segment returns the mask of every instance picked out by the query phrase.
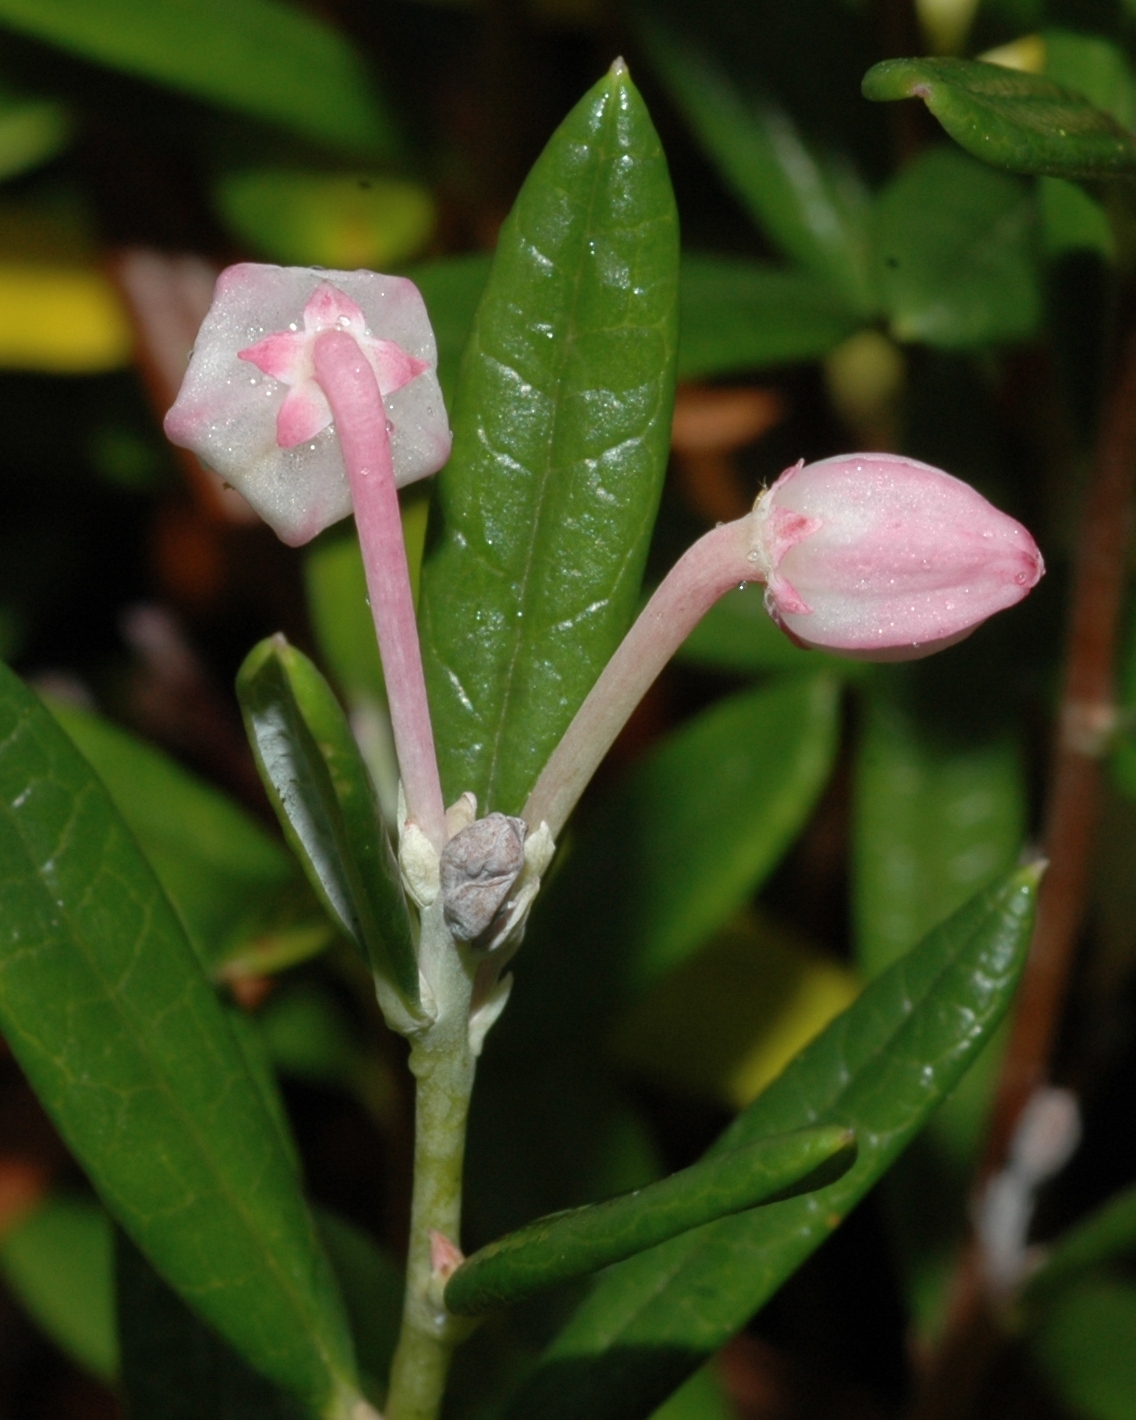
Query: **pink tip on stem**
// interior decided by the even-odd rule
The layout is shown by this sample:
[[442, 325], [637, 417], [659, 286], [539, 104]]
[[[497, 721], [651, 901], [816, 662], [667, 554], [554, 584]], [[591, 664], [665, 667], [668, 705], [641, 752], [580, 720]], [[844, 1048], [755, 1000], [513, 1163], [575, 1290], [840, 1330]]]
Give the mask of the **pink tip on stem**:
[[409, 816], [440, 852], [446, 840], [443, 804], [393, 470], [385, 407], [372, 365], [354, 336], [342, 329], [319, 333], [313, 349], [314, 373], [333, 413], [350, 485], [372, 612], [386, 680], [395, 746]]
[[462, 1264], [465, 1260], [464, 1254], [446, 1235], [437, 1230], [431, 1229], [429, 1234], [431, 1265], [434, 1276], [445, 1283]]

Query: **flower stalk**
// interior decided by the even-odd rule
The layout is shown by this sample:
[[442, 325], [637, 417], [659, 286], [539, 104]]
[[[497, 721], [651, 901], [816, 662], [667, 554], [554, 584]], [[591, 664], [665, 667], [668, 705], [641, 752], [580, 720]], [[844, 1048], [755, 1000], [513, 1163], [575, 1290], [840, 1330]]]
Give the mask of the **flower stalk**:
[[444, 809], [399, 509], [385, 407], [375, 375], [354, 337], [343, 330], [321, 332], [314, 344], [315, 374], [333, 412], [351, 492], [371, 607], [386, 682], [396, 754], [409, 814], [439, 852], [445, 843]]

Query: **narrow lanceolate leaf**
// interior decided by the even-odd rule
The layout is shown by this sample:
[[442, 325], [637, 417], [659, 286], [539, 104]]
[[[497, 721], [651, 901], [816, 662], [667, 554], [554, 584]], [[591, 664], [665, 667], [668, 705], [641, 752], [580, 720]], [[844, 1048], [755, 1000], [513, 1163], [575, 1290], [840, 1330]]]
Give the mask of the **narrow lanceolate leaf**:
[[877, 202], [876, 257], [882, 300], [894, 336], [901, 341], [920, 341], [948, 350], [1028, 338], [1040, 324], [1043, 303], [1035, 250], [1035, 209], [1025, 183], [982, 165], [945, 144], [926, 151], [891, 182]]
[[280, 125], [317, 140], [380, 156], [393, 156], [398, 147], [392, 124], [354, 50], [342, 35], [297, 6], [277, 0], [119, 0], [101, 0], [95, 5], [67, 0], [0, 0], [0, 24], [82, 57]]
[[621, 62], [585, 96], [556, 132], [530, 174], [502, 231], [491, 276], [466, 352], [454, 412], [454, 453], [439, 481], [442, 533], [424, 568], [422, 596], [423, 647], [446, 800], [470, 789], [483, 809], [518, 813], [540, 769], [629, 624], [636, 604], [669, 445], [676, 340], [677, 220], [663, 153], [641, 99]]
[[378, 977], [389, 984], [410, 1008], [418, 1004], [418, 973], [410, 920], [398, 868], [381, 820], [373, 786], [344, 714], [328, 684], [312, 662], [278, 635], [260, 643], [247, 657], [238, 676], [237, 691], [260, 773], [285, 831], [312, 884], [333, 919], [361, 951]]
[[62, 1135], [108, 1206], [160, 1273], [254, 1366], [328, 1417], [338, 1415], [355, 1388], [351, 1345], [342, 1307], [276, 1125], [178, 918], [100, 782], [48, 711], [14, 675], [0, 667], [0, 1029]]
[[843, 1178], [816, 1193], [710, 1224], [619, 1265], [605, 1273], [546, 1354], [512, 1404], [509, 1416], [540, 1415], [548, 1420], [642, 1420], [681, 1381], [748, 1320], [834, 1228], [887, 1168], [974, 1059], [1008, 1004], [1028, 945], [1039, 873], [1023, 868], [974, 900], [874, 983], [736, 1120], [714, 1148], [723, 1150], [789, 1130], [836, 1122], [856, 1131], [858, 1160]]
[[472, 1315], [526, 1299], [552, 1285], [594, 1272], [705, 1224], [774, 1200], [797, 1196], [830, 1182], [851, 1167], [855, 1152], [855, 1134], [841, 1126], [831, 1125], [758, 1141], [709, 1157], [663, 1180], [614, 1199], [549, 1215], [481, 1249], [457, 1269], [444, 1291], [446, 1306], [457, 1314]]
[[710, 56], [683, 40], [654, 17], [641, 12], [640, 27], [654, 61], [700, 140], [736, 194], [777, 245], [816, 278], [824, 281], [852, 314], [871, 315], [875, 305], [869, 261], [869, 199], [853, 172], [826, 162], [810, 148], [787, 112], [772, 101], [742, 92]]
[[727, 698], [678, 729], [632, 770], [582, 824], [563, 867], [537, 904], [526, 941], [525, 969], [516, 982], [524, 1007], [510, 1012], [499, 1028], [503, 1039], [542, 1039], [588, 1024], [595, 1029], [696, 951], [745, 904], [799, 832], [827, 779], [836, 745], [839, 685], [825, 674], [790, 678]]
[[866, 73], [862, 86], [864, 96], [877, 101], [921, 97], [950, 136], [962, 147], [985, 162], [1020, 173], [1088, 179], [1136, 173], [1136, 141], [1110, 115], [1093, 106], [1086, 98], [1044, 77], [978, 61], [953, 58], [913, 58], [881, 61]]

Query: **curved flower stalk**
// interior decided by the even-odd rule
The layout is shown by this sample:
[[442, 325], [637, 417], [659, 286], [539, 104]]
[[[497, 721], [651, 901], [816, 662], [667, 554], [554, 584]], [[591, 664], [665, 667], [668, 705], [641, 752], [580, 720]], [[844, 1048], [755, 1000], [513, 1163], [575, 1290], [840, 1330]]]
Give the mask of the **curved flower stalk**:
[[748, 580], [766, 583], [766, 609], [796, 643], [862, 659], [889, 661], [920, 658], [962, 640], [993, 614], [1020, 601], [1044, 574], [1044, 562], [1030, 533], [962, 481], [919, 461], [882, 453], [860, 453], [789, 467], [759, 499], [749, 515], [710, 531], [687, 551], [660, 585], [582, 705], [530, 794], [522, 815], [531, 828], [544, 823], [555, 837], [638, 701], [698, 621], [725, 592]]

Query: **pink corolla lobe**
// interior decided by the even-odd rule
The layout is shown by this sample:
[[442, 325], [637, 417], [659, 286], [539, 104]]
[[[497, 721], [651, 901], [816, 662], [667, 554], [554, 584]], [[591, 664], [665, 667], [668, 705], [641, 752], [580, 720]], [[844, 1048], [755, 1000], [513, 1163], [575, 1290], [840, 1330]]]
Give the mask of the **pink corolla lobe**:
[[245, 263], [227, 268], [218, 279], [212, 306], [203, 324], [178, 398], [166, 417], [165, 430], [173, 442], [189, 448], [238, 490], [288, 545], [298, 546], [352, 511], [351, 492], [328, 401], [314, 374], [314, 346], [321, 333], [336, 329], [352, 336], [375, 375], [386, 411], [395, 479], [400, 486], [437, 471], [450, 455], [450, 433], [436, 372], [436, 344], [422, 297], [410, 280], [366, 271], [344, 272]]
[[773, 618], [798, 643], [862, 659], [901, 660], [923, 657], [961, 640], [990, 616], [1022, 600], [1045, 572], [1041, 554], [1028, 531], [961, 480], [917, 460], [884, 453], [844, 455], [788, 469], [760, 498], [755, 508], [752, 554], [757, 579], [766, 582], [766, 607]]

